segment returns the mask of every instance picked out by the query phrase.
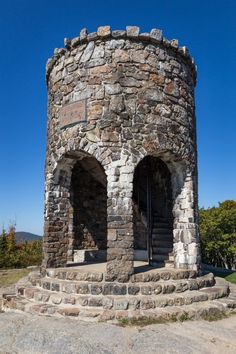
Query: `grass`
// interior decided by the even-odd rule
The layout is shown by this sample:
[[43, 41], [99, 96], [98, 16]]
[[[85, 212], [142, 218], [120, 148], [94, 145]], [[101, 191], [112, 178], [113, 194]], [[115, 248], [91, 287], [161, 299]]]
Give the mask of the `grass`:
[[232, 314], [228, 314], [221, 312], [218, 313], [205, 315], [204, 314], [201, 318], [206, 321], [211, 322], [220, 320], [230, 317], [228, 316]]
[[235, 272], [231, 274], [230, 274], [225, 277], [224, 278], [228, 281], [232, 283], [236, 284], [236, 272]]
[[185, 312], [179, 316], [173, 315], [169, 318], [166, 318], [166, 319], [162, 317], [156, 318], [147, 317], [131, 318], [126, 318], [118, 320], [118, 326], [122, 327], [133, 326], [142, 327], [155, 324], [164, 324], [172, 322], [183, 322], [189, 320], [189, 317], [187, 313]]
[[142, 327], [154, 324], [162, 324], [168, 322], [162, 318], [158, 319], [146, 317], [141, 317], [139, 318], [133, 318], [125, 319], [127, 318], [121, 319], [119, 319], [117, 325], [121, 327], [125, 327], [129, 326], [130, 327], [135, 326]]
[[223, 278], [227, 281], [232, 282], [230, 283], [236, 284], [236, 272], [233, 272], [230, 274], [226, 272], [221, 272], [218, 270], [211, 271], [213, 270], [210, 271], [213, 272], [215, 276]]
[[4, 270], [0, 270], [0, 287], [8, 287], [14, 284], [19, 280], [24, 277], [28, 275], [32, 270], [24, 268], [25, 269], [14, 269]]

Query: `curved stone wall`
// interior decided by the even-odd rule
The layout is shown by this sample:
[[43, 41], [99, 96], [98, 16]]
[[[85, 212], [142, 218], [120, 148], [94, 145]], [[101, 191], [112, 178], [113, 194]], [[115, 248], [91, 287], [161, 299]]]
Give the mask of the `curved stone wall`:
[[177, 40], [169, 41], [164, 39], [160, 30], [154, 29], [149, 33], [140, 33], [139, 27], [127, 27], [125, 31], [111, 31], [109, 26], [98, 28], [97, 32], [88, 34], [86, 30], [82, 30], [79, 37], [65, 41], [65, 48], [55, 50], [54, 57], [47, 62], [48, 108], [48, 131], [46, 169], [44, 258], [43, 266], [60, 266], [72, 259], [74, 244], [73, 217], [73, 206], [71, 202], [71, 176], [74, 164], [87, 156], [95, 157], [103, 168], [107, 177], [107, 262], [107, 278], [125, 280], [133, 273], [133, 180], [135, 168], [144, 157], [149, 155], [160, 158], [168, 167], [171, 173], [173, 200], [173, 208], [174, 264], [176, 268], [198, 269], [200, 262], [199, 242], [197, 220], [197, 169], [194, 88], [196, 81], [195, 66], [185, 47], [179, 48]]

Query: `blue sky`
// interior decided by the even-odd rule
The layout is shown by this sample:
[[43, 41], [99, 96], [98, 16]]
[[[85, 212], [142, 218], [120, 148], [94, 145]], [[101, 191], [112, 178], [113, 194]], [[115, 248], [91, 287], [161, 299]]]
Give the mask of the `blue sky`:
[[1, 47], [0, 62], [0, 119], [1, 127], [0, 150], [1, 154], [0, 173], [0, 226], [7, 226], [12, 222], [16, 222], [17, 229], [36, 233], [42, 235], [43, 231], [44, 166], [46, 139], [47, 96], [45, 81], [45, 65], [47, 58], [51, 56], [55, 47], [62, 47], [64, 37], [72, 38], [78, 35], [81, 29], [86, 26], [91, 33], [100, 25], [111, 25], [112, 29], [123, 29], [128, 25], [139, 25], [142, 31], [148, 31], [152, 28], [161, 28], [168, 39], [178, 38], [181, 45], [187, 45], [198, 66], [198, 80], [196, 92], [199, 174], [199, 205], [208, 207], [226, 199], [236, 199], [236, 63], [236, 0], [230, 0], [195, 0], [148, 0], [144, 1], [134, 0], [85, 1], [37, 0], [0, 0], [0, 43]]

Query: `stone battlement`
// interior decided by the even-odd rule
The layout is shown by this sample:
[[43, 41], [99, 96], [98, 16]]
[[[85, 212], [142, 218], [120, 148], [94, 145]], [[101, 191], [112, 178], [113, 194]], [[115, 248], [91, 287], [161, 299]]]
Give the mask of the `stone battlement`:
[[154, 28], [149, 32], [140, 33], [140, 28], [136, 26], [127, 26], [125, 30], [111, 30], [110, 26], [103, 26], [98, 27], [97, 32], [88, 33], [87, 29], [85, 28], [80, 31], [80, 36], [70, 39], [65, 38], [64, 41], [65, 48], [57, 48], [54, 50], [54, 54], [52, 58], [48, 59], [46, 69], [46, 78], [47, 82], [53, 67], [58, 61], [62, 57], [66, 55], [67, 52], [70, 56], [70, 53], [79, 46], [94, 41], [100, 41], [126, 39], [134, 41], [141, 41], [150, 46], [150, 50], [154, 50], [155, 46], [162, 47], [166, 50], [170, 49], [175, 52], [175, 55], [180, 56], [186, 63], [191, 69], [194, 78], [195, 84], [196, 82], [197, 68], [195, 64], [194, 60], [191, 56], [187, 47], [186, 46], [180, 47], [177, 39], [169, 40], [164, 37], [162, 31], [159, 29]]

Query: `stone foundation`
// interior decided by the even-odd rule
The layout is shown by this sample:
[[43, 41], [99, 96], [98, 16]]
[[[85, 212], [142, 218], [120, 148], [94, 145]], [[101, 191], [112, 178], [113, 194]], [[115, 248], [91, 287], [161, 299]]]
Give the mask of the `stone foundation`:
[[84, 320], [102, 321], [107, 320], [111, 321], [145, 318], [163, 321], [187, 319], [194, 319], [202, 317], [223, 315], [233, 311], [236, 307], [236, 294], [232, 291], [229, 295], [229, 284], [222, 279], [215, 279], [212, 273], [207, 274], [199, 277], [196, 271], [188, 270], [166, 270], [166, 268], [149, 270], [137, 273], [131, 277], [130, 282], [126, 283], [112, 282], [108, 281], [105, 273], [91, 270], [85, 266], [76, 268], [68, 268], [48, 269], [44, 277], [39, 273], [31, 273], [27, 283], [18, 285], [16, 296], [5, 294], [2, 305], [3, 310], [15, 309], [32, 313], [59, 317], [68, 316]]

